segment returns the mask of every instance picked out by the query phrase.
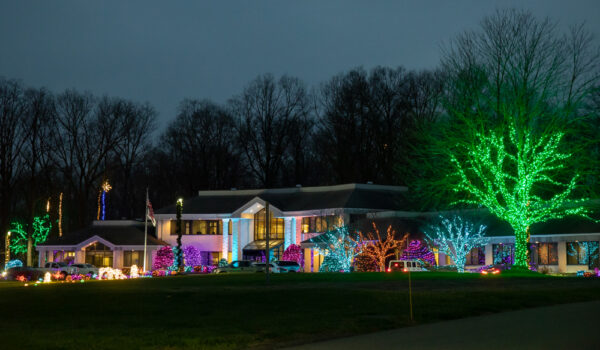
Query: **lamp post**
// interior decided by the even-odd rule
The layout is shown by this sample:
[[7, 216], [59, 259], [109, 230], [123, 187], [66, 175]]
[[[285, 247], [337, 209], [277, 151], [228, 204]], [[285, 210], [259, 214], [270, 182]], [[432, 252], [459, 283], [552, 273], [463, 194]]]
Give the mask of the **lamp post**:
[[10, 260], [10, 237], [11, 233], [9, 230], [6, 234], [5, 243], [5, 266], [7, 265]]
[[177, 240], [177, 253], [175, 258], [177, 262], [178, 271], [183, 272], [184, 269], [183, 264], [182, 239], [182, 219], [181, 221], [183, 202], [183, 198], [178, 198], [176, 206], [176, 216], [177, 222], [176, 220], [177, 228], [176, 226]]

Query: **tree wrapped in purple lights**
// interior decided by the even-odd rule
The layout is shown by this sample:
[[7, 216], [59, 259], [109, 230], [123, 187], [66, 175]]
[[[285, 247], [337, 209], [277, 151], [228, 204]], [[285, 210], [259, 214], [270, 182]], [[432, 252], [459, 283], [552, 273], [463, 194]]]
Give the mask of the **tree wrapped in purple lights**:
[[184, 265], [187, 267], [192, 267], [201, 265], [201, 254], [199, 250], [193, 246], [185, 246], [183, 247], [183, 251]]
[[404, 260], [414, 260], [418, 259], [423, 261], [431, 265], [435, 265], [435, 256], [426, 244], [420, 240], [411, 240], [407, 247], [402, 254], [401, 259]]
[[292, 244], [285, 250], [282, 256], [281, 260], [288, 261], [294, 261], [298, 263], [303, 269], [304, 265], [304, 258], [303, 251], [300, 245], [294, 244]]
[[152, 266], [153, 270], [167, 269], [173, 265], [174, 256], [172, 247], [168, 246], [165, 246], [157, 250], [155, 257], [154, 257]]

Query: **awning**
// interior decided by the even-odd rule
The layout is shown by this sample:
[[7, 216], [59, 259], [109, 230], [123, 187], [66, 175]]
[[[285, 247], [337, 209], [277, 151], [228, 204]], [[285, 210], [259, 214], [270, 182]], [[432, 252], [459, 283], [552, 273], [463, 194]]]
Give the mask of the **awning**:
[[[243, 249], [245, 251], [264, 251], [266, 248], [266, 240], [256, 240], [246, 245]], [[271, 249], [276, 248], [281, 245], [282, 245], [284, 241], [282, 240], [270, 240], [269, 243], [269, 248]]]

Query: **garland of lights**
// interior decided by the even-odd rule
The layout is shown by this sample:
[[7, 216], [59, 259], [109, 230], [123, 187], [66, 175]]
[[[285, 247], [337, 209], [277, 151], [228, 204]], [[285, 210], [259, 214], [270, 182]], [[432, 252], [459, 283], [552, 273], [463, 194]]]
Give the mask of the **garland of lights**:
[[182, 238], [182, 212], [183, 200], [178, 198], [176, 205], [176, 223], [177, 245], [176, 250], [174, 250], [175, 256], [173, 266], [176, 270], [181, 267], [183, 267], [183, 261]]
[[[484, 206], [493, 214], [510, 224], [515, 234], [515, 267], [528, 268], [529, 256], [528, 246], [530, 237], [529, 227], [533, 224], [572, 215], [587, 216], [591, 211], [581, 204], [587, 199], [568, 200], [576, 186], [579, 175], [575, 174], [569, 182], [562, 182], [552, 178], [556, 171], [565, 167], [565, 161], [572, 154], [559, 152], [559, 145], [565, 133], [558, 132], [537, 137], [527, 130], [517, 130], [513, 122], [508, 127], [508, 141], [506, 141], [502, 130], [488, 134], [476, 133], [479, 142], [468, 146], [464, 146], [466, 158], [462, 162], [455, 154], [450, 154], [450, 159], [455, 168], [459, 181], [454, 191], [469, 193], [470, 197], [459, 202]], [[540, 183], [551, 184], [563, 189], [550, 198], [543, 199], [533, 191]]]
[[429, 225], [424, 231], [427, 241], [431, 246], [437, 245], [442, 252], [451, 258], [456, 266], [459, 273], [464, 273], [464, 268], [466, 261], [466, 257], [473, 248], [483, 247], [489, 242], [489, 238], [484, 236], [486, 226], [480, 224], [477, 229], [473, 223], [457, 215], [450, 218], [442, 216], [439, 217], [440, 221], [438, 225]]
[[320, 267], [320, 272], [326, 271], [329, 272], [350, 272], [353, 258], [362, 252], [362, 246], [359, 242], [358, 234], [351, 234], [346, 226], [339, 226], [319, 236], [310, 239], [318, 245], [314, 248], [321, 254], [325, 256]]
[[98, 207], [97, 220], [101, 220], [104, 221], [105, 219], [106, 207], [106, 193], [112, 189], [111, 185], [109, 183], [107, 178], [102, 184], [99, 192], [98, 201]]
[[59, 233], [59, 237], [62, 237], [62, 206], [63, 194], [61, 191], [59, 198], [59, 208], [58, 217], [59, 215], [58, 221]]

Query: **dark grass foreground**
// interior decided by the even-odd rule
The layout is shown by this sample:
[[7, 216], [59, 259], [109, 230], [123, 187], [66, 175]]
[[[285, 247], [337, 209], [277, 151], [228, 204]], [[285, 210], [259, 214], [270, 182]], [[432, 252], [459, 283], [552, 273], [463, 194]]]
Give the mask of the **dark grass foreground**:
[[[272, 276], [272, 284], [265, 286], [264, 275], [208, 275], [67, 284], [55, 284], [24, 287], [20, 283], [0, 282], [0, 343], [2, 349], [225, 349], [272, 348], [410, 325], [408, 309], [408, 283], [407, 274], [355, 273], [351, 274], [304, 274]], [[424, 323], [529, 307], [600, 299], [600, 278], [565, 278], [526, 274], [508, 274], [484, 277], [476, 274], [434, 273], [412, 273], [415, 323]]]

